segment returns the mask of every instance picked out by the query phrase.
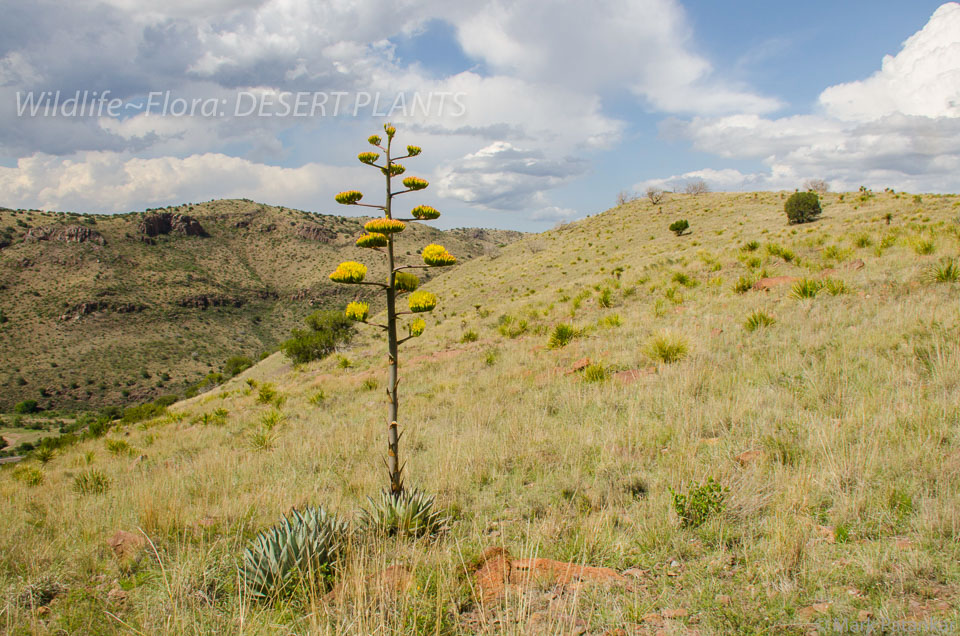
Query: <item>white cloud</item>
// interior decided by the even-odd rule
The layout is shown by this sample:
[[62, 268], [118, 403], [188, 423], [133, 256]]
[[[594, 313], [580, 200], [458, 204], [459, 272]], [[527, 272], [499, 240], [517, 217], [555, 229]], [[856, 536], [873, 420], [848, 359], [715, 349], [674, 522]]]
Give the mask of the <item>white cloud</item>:
[[[748, 113], [721, 117], [696, 117], [688, 121], [668, 120], [661, 129], [668, 136], [688, 138], [695, 148], [725, 158], [761, 160], [767, 167], [767, 173], [712, 175], [718, 189], [761, 188], [796, 188], [809, 178], [824, 178], [836, 189], [855, 189], [861, 185], [879, 189], [885, 187], [911, 191], [956, 191], [960, 185], [957, 167], [960, 163], [960, 4], [950, 2], [938, 8], [925, 27], [904, 42], [898, 55], [885, 57], [880, 70], [866, 80], [829, 87], [820, 94], [822, 113], [771, 119]], [[665, 184], [683, 178], [684, 174], [655, 181]]]
[[587, 168], [586, 162], [570, 157], [555, 159], [545, 158], [541, 152], [520, 149], [506, 142], [496, 142], [476, 152], [442, 166], [437, 170], [440, 176], [438, 187], [440, 196], [450, 198], [491, 209], [506, 210], [522, 210], [545, 205], [544, 191], [557, 187], [582, 174]]
[[270, 166], [235, 157], [213, 153], [193, 155], [184, 158], [164, 157], [146, 159], [133, 157], [125, 153], [89, 152], [69, 158], [38, 154], [19, 160], [15, 168], [0, 167], [0, 189], [19, 207], [90, 212], [117, 211], [215, 198], [245, 198], [310, 209], [333, 207], [332, 196], [345, 183], [353, 183], [359, 186], [374, 185], [369, 174], [359, 168], [347, 168], [311, 163], [295, 168]]
[[822, 92], [820, 102], [829, 116], [848, 121], [871, 121], [895, 113], [928, 117], [960, 117], [960, 3], [947, 3], [938, 8], [924, 28], [905, 41], [901, 51], [895, 56], [885, 56], [880, 70], [867, 79], [833, 86]]

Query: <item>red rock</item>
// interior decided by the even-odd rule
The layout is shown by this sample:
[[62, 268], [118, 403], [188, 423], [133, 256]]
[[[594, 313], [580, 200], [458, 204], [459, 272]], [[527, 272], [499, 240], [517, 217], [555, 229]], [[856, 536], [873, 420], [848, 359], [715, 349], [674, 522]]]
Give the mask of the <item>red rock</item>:
[[764, 455], [763, 451], [759, 450], [749, 450], [740, 454], [735, 458], [737, 462], [744, 466], [762, 459]]
[[664, 618], [669, 619], [683, 618], [688, 616], [687, 610], [680, 608], [682, 609], [665, 609], [661, 611], [661, 614]]
[[107, 541], [109, 545], [118, 559], [131, 559], [136, 557], [140, 550], [144, 548], [146, 544], [146, 540], [141, 535], [135, 534], [121, 530], [119, 530]]
[[859, 270], [864, 268], [865, 264], [863, 260], [859, 259], [855, 259], [848, 264], [848, 268], [854, 270]]
[[590, 365], [590, 357], [585, 357], [576, 361], [567, 372], [569, 374], [575, 373], [581, 371]]

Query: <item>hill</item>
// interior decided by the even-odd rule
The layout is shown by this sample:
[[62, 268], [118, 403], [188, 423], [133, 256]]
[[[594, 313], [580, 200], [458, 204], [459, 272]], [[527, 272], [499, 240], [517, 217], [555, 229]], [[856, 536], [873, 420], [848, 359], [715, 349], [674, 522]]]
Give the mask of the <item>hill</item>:
[[[318, 214], [240, 200], [216, 201], [120, 215], [93, 215], [0, 209], [0, 357], [6, 362], [0, 374], [0, 411], [8, 411], [20, 400], [37, 399], [43, 408], [76, 409], [142, 402], [160, 395], [180, 394], [236, 354], [255, 358], [275, 348], [307, 314], [321, 308], [342, 307], [357, 292], [331, 283], [325, 276], [337, 262], [361, 254], [352, 243], [361, 232], [364, 219]], [[441, 241], [465, 260], [518, 238], [519, 232], [462, 228], [445, 232], [414, 223], [412, 232], [422, 243]]]
[[[358, 539], [328, 596], [307, 589], [278, 604], [253, 603], [238, 584], [237, 564], [248, 540], [292, 507], [320, 503], [349, 519], [383, 486], [385, 344], [372, 332], [344, 351], [348, 366], [331, 358], [294, 369], [278, 352], [214, 391], [177, 404], [163, 417], [114, 430], [0, 473], [0, 587], [7, 590], [0, 626], [35, 633], [443, 633], [658, 633], [742, 634], [829, 631], [832, 621], [956, 621], [960, 578], [960, 353], [955, 272], [958, 252], [960, 196], [828, 193], [822, 218], [810, 224], [787, 226], [781, 193], [671, 195], [658, 207], [639, 200], [543, 234], [525, 238], [436, 278], [426, 286], [442, 299], [423, 335], [401, 349], [401, 424], [408, 483], [435, 494], [452, 521], [438, 540]], [[611, 570], [554, 570], [533, 556]], [[118, 561], [106, 543], [121, 530], [141, 539], [119, 539]], [[721, 503], [702, 488], [710, 478], [726, 491]], [[678, 237], [667, 226], [688, 219], [689, 231]], [[94, 474], [103, 486], [99, 495], [84, 485]], [[496, 591], [505, 581], [514, 585], [503, 598]]]

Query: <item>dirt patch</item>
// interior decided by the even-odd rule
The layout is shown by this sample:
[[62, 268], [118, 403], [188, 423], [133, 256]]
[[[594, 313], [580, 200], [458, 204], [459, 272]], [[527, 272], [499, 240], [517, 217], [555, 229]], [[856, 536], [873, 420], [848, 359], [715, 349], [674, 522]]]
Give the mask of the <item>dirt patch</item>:
[[647, 376], [655, 375], [657, 371], [655, 367], [648, 367], [650, 368], [638, 369], [631, 369], [617, 372], [612, 376], [626, 385], [632, 384]]
[[764, 278], [754, 283], [753, 288], [754, 290], [765, 291], [775, 287], [794, 283], [800, 279], [796, 277], [784, 276]]

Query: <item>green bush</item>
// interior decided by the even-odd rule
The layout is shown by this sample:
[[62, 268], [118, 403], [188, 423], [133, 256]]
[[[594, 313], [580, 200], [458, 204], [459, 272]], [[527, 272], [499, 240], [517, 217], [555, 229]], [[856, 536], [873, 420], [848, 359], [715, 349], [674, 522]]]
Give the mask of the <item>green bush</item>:
[[644, 348], [644, 353], [653, 360], [657, 362], [670, 363], [676, 362], [682, 360], [688, 354], [688, 346], [686, 342], [682, 337], [673, 335], [668, 333], [662, 333], [651, 337]]
[[673, 232], [678, 236], [680, 236], [689, 228], [689, 224], [687, 220], [678, 220], [673, 223], [669, 226], [669, 230]]
[[353, 332], [352, 321], [339, 311], [317, 311], [307, 317], [306, 322], [309, 329], [294, 329], [291, 337], [280, 346], [283, 351], [295, 364], [302, 364], [323, 358], [335, 351], [338, 346], [349, 341]]
[[30, 399], [17, 403], [14, 407], [14, 412], [18, 414], [31, 414], [37, 412], [39, 409], [37, 401]]
[[812, 221], [818, 217], [822, 211], [819, 196], [813, 192], [797, 192], [790, 196], [785, 203], [785, 211], [790, 224], [803, 223]]
[[88, 469], [78, 474], [74, 479], [73, 487], [74, 491], [81, 495], [96, 494], [103, 494], [110, 488], [111, 482], [105, 473], [96, 469]]
[[557, 349], [565, 346], [579, 335], [579, 331], [569, 324], [561, 323], [556, 325], [552, 333], [548, 342], [548, 347], [552, 349]]
[[233, 377], [253, 366], [253, 360], [246, 356], [241, 356], [240, 355], [230, 357], [225, 363], [222, 373], [228, 377]]
[[728, 489], [724, 488], [710, 476], [702, 486], [691, 481], [689, 492], [685, 494], [677, 492], [670, 488], [674, 509], [683, 527], [698, 527], [704, 523], [711, 514], [723, 512], [724, 506], [724, 500]]

